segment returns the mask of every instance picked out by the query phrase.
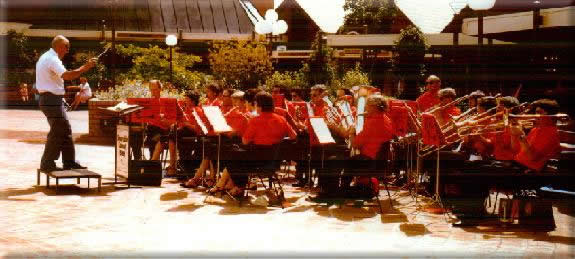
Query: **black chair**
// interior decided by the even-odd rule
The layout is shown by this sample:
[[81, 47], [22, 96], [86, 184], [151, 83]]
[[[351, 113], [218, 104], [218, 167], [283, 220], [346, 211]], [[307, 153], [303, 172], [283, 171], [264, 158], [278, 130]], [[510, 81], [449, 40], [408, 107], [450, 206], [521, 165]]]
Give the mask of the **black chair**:
[[[280, 205], [283, 209], [284, 192], [278, 174], [278, 170], [280, 170], [283, 159], [279, 157], [283, 150], [292, 146], [292, 142], [289, 140], [285, 140], [279, 143], [270, 146], [262, 145], [249, 145], [243, 147], [248, 155], [243, 157], [243, 160], [233, 166], [234, 174], [242, 174], [247, 176], [247, 181], [245, 184], [245, 189], [244, 194], [239, 201], [240, 207], [243, 200], [248, 198], [250, 179], [257, 178], [264, 187], [270, 192], [274, 192], [280, 203]], [[264, 179], [268, 178], [268, 185], [266, 186]]]
[[[383, 184], [388, 196], [391, 208], [393, 208], [393, 204], [389, 190], [385, 178], [388, 172], [390, 163], [390, 142], [388, 141], [383, 143], [380, 147], [375, 160], [364, 160], [358, 163], [350, 162], [350, 166], [347, 167], [344, 172], [344, 177], [358, 177], [363, 176], [371, 178], [372, 177], [383, 179]], [[383, 211], [379, 197], [379, 191], [375, 196], [381, 213], [383, 213]], [[374, 199], [373, 198], [365, 199], [360, 198], [355, 200], [361, 200], [365, 201]]]

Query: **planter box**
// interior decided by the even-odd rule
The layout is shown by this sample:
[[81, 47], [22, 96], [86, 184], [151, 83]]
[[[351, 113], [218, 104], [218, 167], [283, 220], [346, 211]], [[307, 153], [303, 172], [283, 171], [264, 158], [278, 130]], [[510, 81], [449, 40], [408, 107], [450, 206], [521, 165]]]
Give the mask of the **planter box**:
[[98, 138], [109, 139], [113, 141], [116, 135], [116, 126], [118, 122], [118, 118], [114, 116], [114, 114], [98, 108], [104, 108], [114, 106], [121, 101], [106, 100], [90, 99], [89, 102], [89, 134], [88, 134], [90, 138]]

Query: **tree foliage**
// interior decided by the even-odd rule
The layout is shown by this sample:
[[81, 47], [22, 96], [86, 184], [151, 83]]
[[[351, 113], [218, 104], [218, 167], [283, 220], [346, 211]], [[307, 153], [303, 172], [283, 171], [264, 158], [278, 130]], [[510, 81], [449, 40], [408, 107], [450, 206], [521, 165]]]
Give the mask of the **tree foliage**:
[[22, 33], [17, 32], [14, 30], [8, 30], [6, 37], [6, 54], [5, 58], [6, 65], [2, 68], [6, 68], [7, 70], [2, 69], [1, 79], [8, 81], [10, 85], [17, 85], [22, 82], [33, 83], [34, 79], [34, 75], [31, 69], [34, 69], [35, 62], [38, 57], [38, 54], [36, 50], [31, 48], [29, 42], [29, 38]]
[[[130, 44], [118, 44], [116, 47], [117, 53], [124, 57], [131, 59], [133, 66], [127, 71], [120, 74], [118, 79], [121, 81], [130, 80], [140, 80], [147, 81], [153, 79], [157, 79], [167, 83], [170, 79], [170, 63], [169, 59], [170, 53], [170, 49], [168, 48], [151, 45], [147, 47], [141, 47]], [[193, 55], [178, 52], [178, 47], [173, 49], [172, 55], [173, 85], [180, 89], [193, 89], [201, 87], [207, 79], [205, 75], [198, 72], [190, 71], [194, 64], [201, 61], [200, 57]]]
[[[86, 72], [81, 75], [86, 78], [93, 90], [96, 87], [98, 82], [102, 79], [106, 71], [105, 65], [99, 62], [95, 67]], [[71, 65], [72, 68], [76, 68], [81, 66], [86, 63], [89, 59], [98, 55], [95, 51], [89, 51], [85, 52], [76, 52], [73, 57], [73, 61]]]
[[406, 83], [406, 91], [407, 97], [412, 98], [417, 94], [416, 87], [416, 83], [425, 72], [424, 57], [429, 46], [422, 32], [416, 27], [411, 25], [401, 30], [398, 40], [394, 42], [394, 50], [395, 54], [392, 61], [394, 73], [407, 82]]
[[333, 81], [332, 86], [333, 89], [341, 89], [345, 88], [349, 89], [354, 86], [363, 85], [371, 85], [371, 81], [367, 73], [363, 72], [359, 63], [357, 63], [353, 69], [349, 70], [343, 75], [341, 79]]
[[252, 42], [237, 40], [229, 41], [213, 41], [208, 58], [213, 73], [216, 78], [223, 81], [230, 86], [243, 89], [252, 88], [262, 84], [271, 73], [273, 69], [266, 47], [263, 43], [257, 42]]
[[271, 91], [273, 87], [279, 87], [285, 89], [301, 89], [307, 84], [305, 80], [305, 75], [300, 71], [295, 72], [291, 71], [281, 72], [275, 71], [272, 75], [267, 78], [265, 82], [266, 88]]
[[321, 32], [318, 32], [312, 44], [311, 48], [313, 51], [311, 54], [309, 59], [305, 62], [301, 70], [304, 74], [306, 80], [309, 85], [321, 84], [330, 85], [332, 80], [336, 77], [336, 62], [334, 58], [334, 50], [323, 43], [322, 34]]
[[398, 13], [398, 9], [397, 8], [392, 0], [345, 0], [344, 9], [347, 12], [344, 25], [348, 27], [360, 27], [366, 25], [367, 27], [368, 33], [389, 33], [394, 20]]

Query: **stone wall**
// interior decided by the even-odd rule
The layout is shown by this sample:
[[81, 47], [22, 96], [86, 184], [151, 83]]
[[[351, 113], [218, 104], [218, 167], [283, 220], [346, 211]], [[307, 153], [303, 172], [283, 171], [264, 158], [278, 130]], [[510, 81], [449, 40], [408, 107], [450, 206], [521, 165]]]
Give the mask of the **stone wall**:
[[91, 99], [89, 102], [89, 137], [93, 139], [101, 139], [104, 141], [109, 140], [113, 141], [115, 137], [116, 131], [116, 127], [118, 120], [113, 113], [100, 109], [108, 107], [113, 106], [119, 103], [121, 101], [106, 100]]

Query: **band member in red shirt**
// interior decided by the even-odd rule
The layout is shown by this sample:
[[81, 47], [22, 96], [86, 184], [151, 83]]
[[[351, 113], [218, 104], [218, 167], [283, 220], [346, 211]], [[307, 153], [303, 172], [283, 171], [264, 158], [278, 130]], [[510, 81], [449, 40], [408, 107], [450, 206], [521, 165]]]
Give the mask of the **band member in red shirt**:
[[222, 90], [221, 99], [221, 103], [220, 110], [221, 110], [223, 114], [225, 114], [230, 111], [233, 107], [233, 103], [231, 97], [235, 90], [233, 89], [224, 89]]
[[222, 90], [219, 84], [215, 82], [210, 82], [206, 87], [206, 99], [202, 105], [209, 106], [221, 106], [222, 102], [220, 98], [220, 94], [222, 93]]
[[417, 102], [419, 107], [419, 111], [424, 112], [431, 108], [440, 103], [438, 92], [441, 87], [441, 82], [440, 78], [434, 75], [430, 75], [425, 82], [426, 86], [426, 91], [422, 95], [417, 98]]
[[[243, 145], [253, 144], [259, 146], [270, 146], [280, 143], [286, 136], [293, 140], [297, 137], [296, 133], [287, 122], [284, 118], [279, 115], [273, 113], [274, 105], [272, 96], [266, 92], [261, 92], [256, 95], [256, 107], [259, 115], [251, 119], [248, 124], [246, 131], [242, 138]], [[247, 182], [247, 175], [239, 173], [237, 174], [230, 173], [226, 167], [221, 177], [213, 189], [208, 192], [213, 193], [224, 190], [228, 190], [230, 194], [235, 196], [243, 194], [243, 188]], [[257, 154], [247, 154], [244, 150], [243, 156], [258, 157]], [[243, 155], [239, 152], [239, 156]]]
[[[528, 168], [535, 171], [541, 171], [545, 166], [548, 160], [557, 156], [560, 152], [560, 143], [559, 136], [556, 124], [556, 119], [551, 117], [539, 117], [536, 121], [533, 129], [526, 136], [521, 126], [511, 126], [510, 131], [512, 136], [512, 146], [516, 143], [521, 147], [520, 152], [515, 157], [515, 161]], [[531, 104], [535, 109], [535, 113], [539, 115], [553, 115], [557, 114], [559, 110], [559, 106], [556, 101], [548, 99], [542, 99]]]
[[445, 106], [452, 102], [456, 96], [456, 91], [452, 88], [445, 88], [438, 91], [438, 95], [440, 100], [440, 106], [443, 107], [439, 112], [437, 119], [441, 127], [451, 121], [453, 116], [457, 116], [461, 114], [460, 109], [453, 104], [446, 107]]

